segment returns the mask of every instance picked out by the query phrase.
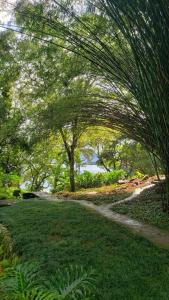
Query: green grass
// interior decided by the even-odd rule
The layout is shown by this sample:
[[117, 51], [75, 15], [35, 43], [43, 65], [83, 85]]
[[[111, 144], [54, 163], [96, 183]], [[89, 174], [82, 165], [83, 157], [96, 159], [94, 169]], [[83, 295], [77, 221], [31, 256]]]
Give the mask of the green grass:
[[128, 216], [141, 221], [149, 224], [154, 225], [162, 229], [169, 231], [169, 216], [167, 213], [163, 212], [162, 205], [162, 197], [164, 197], [160, 194], [153, 193], [153, 189], [151, 192], [147, 191], [144, 192], [133, 201], [115, 206], [113, 207], [113, 211], [115, 211], [119, 213], [128, 215]]
[[76, 264], [84, 266], [85, 268], [94, 267], [96, 274], [96, 285], [97, 289], [96, 296], [96, 300], [165, 300], [169, 299], [169, 251], [156, 247], [148, 241], [138, 236], [134, 235], [126, 229], [100, 216], [91, 210], [87, 210], [79, 205], [74, 203], [62, 203], [39, 201], [35, 201], [22, 202], [10, 207], [5, 207], [0, 209], [0, 222], [4, 223], [10, 230], [15, 244], [15, 251], [26, 261], [35, 261], [40, 262], [44, 277], [48, 278], [59, 267], [67, 266], [69, 264]]
[[119, 188], [117, 188], [117, 185], [113, 185], [109, 186], [105, 186], [100, 188], [92, 188], [79, 191], [73, 193], [69, 192], [61, 192], [56, 194], [57, 197], [60, 198], [72, 199], [81, 200], [86, 200], [91, 202], [97, 205], [99, 205], [113, 203], [126, 198], [130, 196], [132, 193], [125, 190], [119, 190]]
[[130, 196], [131, 194], [132, 193], [122, 192], [124, 193], [114, 194], [103, 194], [89, 195], [86, 196], [84, 195], [78, 198], [79, 200], [82, 199], [89, 201], [90, 201], [95, 204], [98, 205], [113, 203], [124, 199]]

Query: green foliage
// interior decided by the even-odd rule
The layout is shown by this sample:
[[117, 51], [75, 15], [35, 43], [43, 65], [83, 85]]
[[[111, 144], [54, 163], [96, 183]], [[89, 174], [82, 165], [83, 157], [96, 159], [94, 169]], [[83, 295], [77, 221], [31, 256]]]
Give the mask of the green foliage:
[[20, 176], [16, 175], [18, 174], [12, 173], [7, 174], [2, 171], [0, 171], [0, 187], [18, 187], [21, 179]]
[[[163, 103], [162, 90], [165, 97], [167, 88], [162, 84], [156, 84], [162, 80], [152, 65], [157, 65], [161, 71], [159, 45], [155, 48], [154, 39], [145, 34], [145, 38], [138, 24], [142, 24], [145, 32], [151, 33], [150, 21], [157, 30], [159, 25], [152, 21], [157, 12], [155, 8], [150, 4], [144, 7], [139, 0], [132, 6], [131, 1], [107, 1], [97, 0], [98, 9], [93, 6], [81, 4], [83, 10], [77, 11], [73, 0], [65, 9], [58, 4], [44, 1], [37, 3], [32, 3], [25, 1], [18, 2], [16, 10], [16, 21], [29, 35], [17, 40], [11, 32], [1, 33], [1, 59], [0, 64], [2, 71], [0, 78], [1, 100], [0, 142], [2, 141], [0, 165], [6, 173], [24, 174], [23, 181], [27, 183], [27, 188], [31, 190], [42, 190], [45, 185], [52, 186], [52, 191], [58, 191], [69, 187], [73, 192], [75, 188], [75, 165], [78, 151], [80, 164], [80, 152], [86, 153], [86, 157], [90, 155], [89, 142], [80, 150], [79, 141], [86, 128], [94, 124], [122, 130], [126, 137], [132, 137], [146, 146], [148, 150], [160, 157], [164, 166], [163, 154], [169, 151], [161, 151], [166, 132], [167, 122], [155, 130], [164, 118], [162, 111], [167, 112], [168, 107], [164, 101], [165, 110], [161, 107], [162, 119], [158, 114], [158, 102]], [[107, 171], [123, 169], [131, 177], [136, 170], [143, 173], [154, 174], [151, 161], [146, 152], [138, 143], [114, 140], [107, 146], [105, 135], [100, 134], [99, 141], [103, 141], [101, 146], [102, 152], [98, 146], [98, 164], [104, 166]], [[120, 175], [110, 174], [106, 177], [102, 174], [92, 175], [87, 174], [77, 181], [83, 181], [82, 186], [98, 186], [115, 182]], [[54, 147], [60, 150], [60, 141], [54, 145], [48, 138], [51, 134], [55, 136], [59, 131], [62, 141], [62, 147], [61, 151], [66, 153], [66, 159], [62, 159], [52, 151]], [[24, 162], [20, 160], [23, 134], [26, 133], [29, 149], [24, 157]], [[69, 14], [69, 9], [76, 11], [78, 18], [73, 14]], [[135, 29], [133, 34], [130, 25], [131, 19]], [[149, 56], [154, 58], [153, 62], [149, 64]], [[65, 164], [70, 177], [68, 177], [64, 169]], [[165, 28], [166, 23], [162, 21], [161, 27]], [[24, 126], [20, 126], [24, 115]], [[154, 32], [160, 38], [158, 30]], [[39, 39], [46, 39], [46, 44]], [[50, 143], [45, 146], [44, 140]], [[65, 6], [68, 1], [62, 1]], [[125, 13], [125, 6], [129, 7]], [[82, 54], [83, 60], [78, 54]], [[3, 191], [0, 197], [4, 197]], [[158, 4], [159, 10], [162, 5]], [[108, 137], [111, 132], [107, 131]]]
[[22, 123], [22, 115], [20, 109], [14, 106], [13, 90], [15, 81], [18, 79], [19, 75], [18, 63], [13, 50], [16, 46], [16, 40], [15, 35], [9, 31], [0, 32], [0, 71], [1, 69], [0, 78], [0, 167], [5, 173], [9, 173], [18, 170], [18, 162], [20, 159], [20, 151], [21, 145], [22, 135], [20, 131], [20, 127]]
[[13, 253], [13, 244], [10, 233], [9, 232], [7, 228], [1, 224], [0, 225], [0, 261], [4, 259], [6, 259], [11, 258], [11, 257]]
[[3, 199], [12, 199], [13, 197], [13, 192], [18, 188], [21, 181], [21, 177], [16, 174], [17, 173], [12, 173], [12, 172], [8, 174], [9, 173], [4, 173], [1, 169], [0, 172], [0, 200]]
[[26, 299], [27, 293], [35, 288], [37, 283], [37, 274], [38, 276], [37, 267], [36, 269], [34, 265], [26, 263], [24, 264], [19, 264], [7, 270], [4, 275], [1, 279], [0, 283], [1, 293], [3, 291], [7, 298], [12, 299]]
[[86, 188], [99, 187], [105, 184], [108, 185], [114, 183], [115, 183], [120, 179], [124, 178], [125, 174], [125, 171], [123, 170], [115, 170], [110, 172], [104, 173], [98, 173], [94, 174], [88, 171], [85, 171], [81, 174], [76, 176], [76, 180], [78, 188]]
[[14, 194], [13, 194], [16, 189], [16, 187], [8, 187], [10, 188], [4, 187], [0, 187], [0, 200], [11, 199], [9, 200], [13, 199], [20, 198], [18, 197], [15, 198]]
[[[57, 182], [55, 182], [51, 191], [53, 193], [65, 190], [69, 190], [70, 188], [70, 183], [68, 171], [67, 169], [62, 169], [62, 171], [57, 174]], [[56, 176], [56, 173], [55, 174]]]
[[85, 271], [84, 267], [74, 266], [72, 265], [62, 270], [58, 270], [51, 278], [49, 283], [48, 284], [49, 289], [54, 290], [52, 291], [57, 290], [59, 295], [60, 295], [60, 299], [74, 300], [75, 299], [80, 300], [90, 299], [87, 297], [90, 297], [94, 288], [95, 284], [94, 273], [92, 269], [89, 271]]
[[151, 225], [158, 227], [166, 231], [169, 231], [169, 224], [168, 220], [169, 220], [168, 214], [164, 213], [162, 207], [161, 198], [164, 197], [163, 193], [163, 188], [159, 185], [152, 187], [144, 191], [139, 195], [135, 199], [134, 201], [123, 204], [122, 203], [118, 205], [113, 207], [113, 211], [117, 212], [121, 214], [127, 215], [130, 217]]
[[13, 254], [13, 243], [9, 232], [6, 227], [0, 224], [0, 268], [4, 270], [0, 277], [0, 296], [5, 300], [44, 300], [42, 299], [51, 300], [81, 300], [90, 299], [87, 297], [91, 296], [92, 292], [94, 288], [94, 274], [92, 270], [86, 272], [82, 267], [74, 266], [67, 267], [64, 271], [58, 270], [52, 277], [46, 281], [42, 283], [39, 279], [40, 273], [40, 266], [34, 263], [18, 263], [18, 261]]
[[[119, 129], [129, 136], [140, 142], [147, 148], [149, 152], [154, 154], [159, 158], [165, 172], [167, 180], [169, 180], [169, 150], [168, 133], [169, 123], [168, 119], [169, 111], [169, 104], [168, 100], [169, 90], [169, 70], [168, 66], [169, 54], [169, 45], [167, 42], [169, 38], [168, 25], [169, 18], [168, 13], [168, 1], [148, 0], [142, 0], [134, 1], [128, 0], [124, 1], [118, 0], [96, 0], [94, 4], [97, 8], [88, 9], [87, 1], [84, 5], [82, 3], [82, 9], [77, 9], [76, 5], [76, 1], [68, 1], [57, 1], [45, 3], [43, 1], [34, 5], [26, 2], [18, 4], [17, 14], [20, 26], [22, 24], [26, 31], [32, 34], [37, 38], [43, 38], [53, 46], [58, 44], [68, 50], [79, 54], [86, 59], [93, 63], [94, 73], [99, 76], [99, 83], [103, 78], [104, 86], [114, 92], [110, 94], [108, 101], [104, 101], [100, 100], [93, 113], [96, 120], [104, 120], [104, 124], [109, 127], [114, 127]], [[167, 201], [163, 208], [169, 210], [169, 201]], [[167, 184], [168, 198], [169, 200], [169, 181]], [[39, 31], [42, 26], [43, 30]], [[25, 14], [23, 18], [23, 10]]]
[[18, 263], [18, 259], [13, 253], [13, 244], [10, 233], [6, 227], [0, 224], [0, 269], [2, 273], [0, 277], [0, 296], [5, 300], [44, 300], [42, 299], [51, 300], [82, 300], [89, 299], [88, 297], [92, 295], [92, 291], [94, 290], [94, 274], [92, 270], [86, 272], [82, 267], [74, 266], [66, 267], [63, 271], [59, 270], [50, 278], [46, 282], [39, 280], [40, 272], [40, 266], [34, 263], [24, 262], [26, 263]]
[[4, 270], [2, 271], [7, 271], [5, 270], [11, 268], [11, 266], [14, 266], [20, 262], [20, 261], [19, 257], [14, 254], [11, 254], [13, 255], [7, 258], [4, 258], [4, 259], [0, 261], [0, 267]]
[[20, 108], [16, 105], [15, 98], [13, 92], [15, 83], [19, 76], [19, 71], [18, 62], [16, 58], [16, 52], [13, 50], [16, 49], [17, 40], [13, 32], [5, 31], [0, 33], [0, 99], [0, 199], [12, 198], [13, 191], [16, 187], [18, 188], [20, 181], [21, 165], [22, 157], [22, 153], [24, 146], [24, 138], [22, 133], [21, 126], [23, 120], [22, 115]]
[[64, 177], [64, 173], [66, 166], [63, 165], [66, 164], [66, 155], [61, 142], [58, 135], [51, 135], [47, 138], [45, 137], [42, 141], [40, 137], [36, 142], [34, 141], [29, 152], [24, 154], [22, 166], [23, 169], [22, 182], [25, 183], [27, 189], [33, 191], [39, 191], [45, 187], [51, 186], [54, 191], [58, 189], [62, 176]]
[[126, 174], [127, 173], [123, 170], [114, 170], [105, 174], [105, 184], [110, 184], [115, 183], [120, 179], [124, 179], [124, 178]]
[[144, 177], [144, 174], [139, 171], [135, 171], [134, 176], [135, 177], [140, 179]]
[[[141, 173], [150, 175], [154, 175], [156, 171], [153, 165], [152, 160], [150, 155], [144, 148], [141, 144], [131, 139], [126, 138], [123, 136], [121, 136], [117, 138], [107, 140], [107, 143], [103, 143], [101, 150], [98, 156], [98, 159], [97, 164], [102, 166], [106, 169], [124, 169], [128, 175], [129, 176], [133, 176], [133, 174], [137, 171], [141, 172]], [[158, 167], [159, 169], [160, 165], [158, 162]]]
[[[52, 44], [42, 44], [37, 40], [24, 39], [18, 46], [21, 59], [23, 73], [25, 75], [20, 78], [20, 87], [17, 91], [20, 102], [26, 113], [29, 118], [27, 129], [32, 139], [39, 139], [39, 145], [35, 146], [27, 160], [27, 164], [29, 168], [26, 172], [29, 178], [29, 183], [28, 188], [32, 190], [42, 190], [45, 181], [47, 181], [51, 174], [51, 162], [46, 162], [51, 151], [47, 145], [46, 149], [40, 146], [40, 143], [43, 147], [44, 140], [51, 134], [55, 136], [60, 133], [60, 140], [58, 144], [62, 144], [62, 151], [66, 153], [66, 160], [67, 168], [70, 172], [69, 177], [71, 190], [75, 190], [75, 181], [74, 183], [75, 171], [74, 169], [75, 163], [76, 150], [78, 146], [78, 142], [81, 135], [89, 124], [91, 119], [80, 113], [81, 109], [86, 107], [86, 103], [90, 101], [89, 95], [97, 89], [93, 85], [93, 76], [86, 74], [88, 67], [86, 63], [81, 61], [77, 55], [68, 53], [64, 51], [60, 48], [56, 49]], [[54, 183], [53, 190], [59, 190], [60, 183], [56, 183], [58, 175], [54, 171]], [[58, 166], [59, 157], [53, 159]], [[28, 46], [29, 46], [29, 52], [22, 52]], [[30, 71], [30, 61], [33, 66]], [[55, 147], [60, 148], [60, 145], [55, 145]], [[32, 75], [28, 76], [31, 70]], [[37, 78], [36, 85], [34, 79]], [[36, 131], [32, 133], [32, 128]], [[39, 162], [43, 159], [43, 163]]]
[[94, 176], [91, 172], [87, 171], [84, 171], [82, 174], [78, 175], [76, 179], [78, 187], [81, 188], [79, 187], [83, 188], [86, 188], [95, 186], [96, 182], [94, 182]]
[[45, 283], [38, 280], [40, 272], [40, 267], [34, 263], [30, 263], [26, 262], [26, 263], [19, 264], [7, 270], [4, 275], [0, 280], [0, 292], [4, 299], [15, 300], [82, 300], [89, 299], [94, 286], [93, 271], [87, 272], [81, 267], [71, 266], [66, 268], [64, 272], [59, 270]]
[[[8, 227], [15, 240], [15, 248], [18, 254], [22, 256], [26, 261], [36, 261], [41, 267], [42, 271], [38, 279], [44, 281], [49, 280], [51, 276], [55, 274], [58, 269], [64, 269], [68, 264], [75, 265], [83, 265], [88, 271], [91, 267], [95, 270], [96, 278], [96, 300], [103, 300], [122, 299], [129, 300], [168, 299], [169, 289], [169, 280], [168, 265], [169, 255], [168, 250], [157, 247], [145, 239], [133, 234], [127, 229], [114, 223], [100, 216], [91, 210], [87, 210], [78, 204], [72, 203], [68, 201], [65, 203], [59, 203], [51, 201], [39, 201], [33, 200], [26, 202], [21, 202], [11, 207], [0, 209], [0, 218]], [[166, 214], [166, 223], [168, 217]]]
[[[133, 193], [125, 192], [127, 191], [122, 191], [117, 193], [115, 189], [115, 183], [114, 185], [106, 186], [105, 185], [101, 187], [93, 188], [77, 191], [77, 192], [72, 194], [67, 192], [57, 195], [57, 197], [61, 197], [62, 200], [64, 197], [75, 200], [83, 200], [88, 201], [96, 205], [102, 205], [111, 204], [118, 201], [122, 200], [130, 196]], [[116, 183], [116, 188], [119, 187]]]
[[3, 189], [3, 192], [1, 188], [0, 193], [0, 200], [4, 200], [12, 198], [10, 197], [11, 193], [10, 194], [9, 189]]

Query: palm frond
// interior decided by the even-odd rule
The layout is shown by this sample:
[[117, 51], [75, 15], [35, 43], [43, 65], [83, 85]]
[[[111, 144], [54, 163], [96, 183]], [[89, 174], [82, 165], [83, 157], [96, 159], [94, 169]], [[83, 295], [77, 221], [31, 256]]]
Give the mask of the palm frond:
[[91, 291], [95, 290], [94, 289], [94, 283], [95, 283], [93, 270], [85, 271], [84, 267], [74, 266], [72, 265], [62, 270], [58, 270], [54, 276], [53, 275], [50, 281], [50, 285], [53, 289], [58, 291], [59, 295], [61, 295], [62, 299], [82, 299], [86, 297], [91, 295]]
[[94, 276], [92, 270], [86, 271], [81, 267], [75, 266], [71, 266], [64, 269], [64, 271], [58, 270], [55, 275], [50, 277], [49, 281], [41, 283], [38, 279], [40, 276], [40, 268], [37, 264], [33, 263], [26, 262], [15, 266], [8, 269], [4, 276], [0, 280], [0, 294], [10, 300], [65, 300], [79, 300], [90, 299], [90, 296], [92, 296], [94, 289]]

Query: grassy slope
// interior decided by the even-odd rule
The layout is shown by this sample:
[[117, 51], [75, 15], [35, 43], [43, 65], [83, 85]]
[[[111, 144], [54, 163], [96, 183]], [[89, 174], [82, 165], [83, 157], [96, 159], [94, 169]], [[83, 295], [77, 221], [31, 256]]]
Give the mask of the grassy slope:
[[71, 199], [84, 200], [90, 201], [95, 204], [98, 205], [106, 204], [115, 202], [123, 199], [130, 196], [132, 192], [129, 191], [125, 189], [124, 185], [121, 186], [116, 184], [111, 184], [113, 185], [99, 187], [97, 188], [91, 188], [83, 189], [79, 191], [73, 193], [69, 192], [60, 192], [55, 195], [59, 198]]
[[69, 264], [78, 264], [87, 267], [92, 267], [96, 270], [97, 276], [97, 300], [142, 300], [169, 299], [169, 252], [156, 247], [149, 242], [139, 237], [135, 236], [124, 228], [105, 219], [93, 212], [73, 203], [60, 203], [33, 201], [19, 203], [12, 207], [5, 207], [0, 209], [0, 221], [7, 225], [11, 232], [14, 239], [17, 252], [26, 260], [34, 260], [40, 262], [44, 271], [43, 274], [47, 277], [51, 275], [57, 268]]
[[[103, 194], [99, 193], [97, 194], [75, 193], [69, 193], [66, 197], [66, 199], [86, 200], [91, 202], [96, 205], [100, 205], [112, 203], [122, 200], [130, 196], [131, 194], [132, 193], [122, 192], [124, 193], [114, 194]], [[65, 198], [64, 195], [59, 198]]]
[[122, 214], [126, 214], [131, 217], [135, 219], [141, 220], [142, 222], [157, 226], [158, 227], [165, 230], [169, 231], [169, 216], [165, 213], [163, 212], [162, 207], [162, 199], [163, 195], [159, 193], [158, 192], [156, 187], [146, 190], [140, 195], [134, 201], [123, 204], [118, 205], [113, 207], [113, 210]]

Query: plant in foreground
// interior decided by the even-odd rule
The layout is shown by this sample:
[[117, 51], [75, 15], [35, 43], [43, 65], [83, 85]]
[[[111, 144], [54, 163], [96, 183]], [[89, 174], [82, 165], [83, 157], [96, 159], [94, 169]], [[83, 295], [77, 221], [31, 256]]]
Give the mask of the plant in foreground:
[[1, 299], [8, 300], [70, 300], [90, 300], [94, 299], [92, 293], [94, 286], [93, 270], [87, 272], [81, 267], [76, 266], [72, 266], [68, 267], [63, 271], [58, 270], [55, 275], [51, 277], [50, 281], [45, 282], [41, 283], [38, 279], [40, 272], [40, 267], [34, 263], [22, 263], [8, 269], [4, 275], [0, 280], [0, 291]]
[[11, 258], [13, 255], [13, 243], [9, 232], [7, 228], [1, 224], [0, 225], [0, 260], [7, 259]]

